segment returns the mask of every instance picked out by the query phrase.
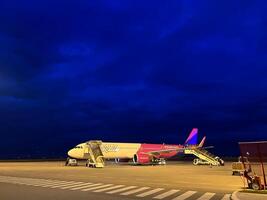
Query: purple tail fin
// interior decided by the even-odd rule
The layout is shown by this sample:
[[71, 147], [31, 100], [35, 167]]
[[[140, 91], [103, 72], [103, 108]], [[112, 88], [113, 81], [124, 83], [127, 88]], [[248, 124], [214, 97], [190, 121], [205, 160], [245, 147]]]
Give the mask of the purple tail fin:
[[197, 145], [197, 138], [198, 134], [197, 136], [198, 132], [198, 129], [197, 128], [193, 128], [190, 134], [185, 142], [185, 145]]

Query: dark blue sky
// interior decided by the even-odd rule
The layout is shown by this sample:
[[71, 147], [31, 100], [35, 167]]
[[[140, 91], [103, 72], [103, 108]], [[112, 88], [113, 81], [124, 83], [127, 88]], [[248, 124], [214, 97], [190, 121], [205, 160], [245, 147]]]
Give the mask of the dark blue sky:
[[158, 143], [183, 143], [192, 127], [199, 127], [201, 137], [207, 134], [207, 145], [215, 145], [217, 153], [221, 155], [239, 153], [237, 141], [267, 140], [267, 1], [197, 1], [190, 0], [162, 1], [128, 1], [124, 0], [96, 1], [77, 0], [73, 1], [35, 1], [5, 0], [0, 3], [0, 158], [29, 157], [45, 156], [50, 157], [64, 156], [67, 149], [77, 143], [92, 139], [101, 139], [107, 141], [120, 141]]

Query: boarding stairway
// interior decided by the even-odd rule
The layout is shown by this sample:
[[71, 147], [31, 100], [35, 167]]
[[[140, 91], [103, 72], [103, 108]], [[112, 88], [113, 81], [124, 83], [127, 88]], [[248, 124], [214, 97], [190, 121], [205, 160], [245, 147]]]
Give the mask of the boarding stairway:
[[105, 163], [104, 162], [104, 156], [102, 152], [101, 147], [102, 141], [94, 140], [92, 141], [88, 141], [86, 144], [85, 155], [86, 153], [88, 158], [87, 165], [88, 167], [99, 168], [103, 168]]
[[193, 163], [194, 165], [207, 164], [215, 166], [219, 166], [224, 164], [224, 161], [218, 157], [212, 154], [206, 150], [201, 148], [186, 148], [184, 151], [185, 154], [190, 154], [194, 155], [199, 158], [198, 159], [194, 159]]

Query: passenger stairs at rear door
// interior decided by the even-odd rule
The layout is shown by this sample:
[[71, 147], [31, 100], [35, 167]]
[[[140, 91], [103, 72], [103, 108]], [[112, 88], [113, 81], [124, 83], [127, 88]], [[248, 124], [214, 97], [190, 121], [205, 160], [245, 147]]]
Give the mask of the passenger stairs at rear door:
[[85, 153], [89, 154], [89, 156], [87, 164], [88, 167], [101, 168], [105, 167], [104, 166], [104, 156], [102, 152], [101, 147], [102, 141], [97, 141], [98, 140], [94, 141], [90, 141], [86, 143], [87, 145], [85, 152]]
[[185, 155], [186, 154], [190, 154], [194, 155], [199, 158], [194, 159], [193, 164], [196, 165], [207, 164], [217, 166], [224, 165], [224, 161], [217, 156], [214, 155], [207, 151], [207, 150], [199, 148], [188, 148], [184, 150]]

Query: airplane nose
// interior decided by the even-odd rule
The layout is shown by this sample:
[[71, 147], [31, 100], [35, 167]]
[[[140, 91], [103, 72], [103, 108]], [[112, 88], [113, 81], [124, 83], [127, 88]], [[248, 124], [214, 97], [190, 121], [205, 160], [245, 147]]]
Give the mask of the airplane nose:
[[74, 156], [74, 150], [72, 149], [70, 150], [69, 150], [67, 154], [68, 154], [68, 156], [73, 158]]

